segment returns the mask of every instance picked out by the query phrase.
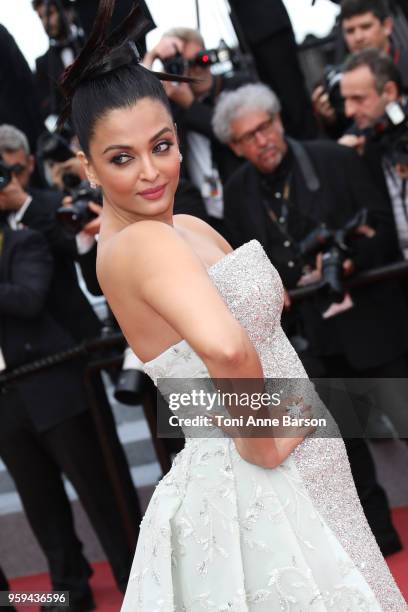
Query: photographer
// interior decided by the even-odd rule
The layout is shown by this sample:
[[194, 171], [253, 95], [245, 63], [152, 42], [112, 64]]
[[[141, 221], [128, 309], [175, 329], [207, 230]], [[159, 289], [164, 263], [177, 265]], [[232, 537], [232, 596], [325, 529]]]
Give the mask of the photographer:
[[[232, 245], [236, 247], [254, 238], [260, 241], [272, 263], [276, 266], [287, 289], [303, 284], [313, 273], [316, 281], [320, 274], [314, 264], [315, 256], [304, 261], [299, 252], [299, 244], [323, 223], [332, 230], [343, 228], [364, 207], [368, 208], [368, 222], [355, 227], [351, 237], [349, 249], [339, 261], [337, 271], [341, 276], [389, 262], [395, 251], [395, 235], [392, 219], [386, 205], [370, 181], [358, 156], [352, 151], [328, 141], [301, 143], [286, 138], [280, 117], [280, 104], [274, 93], [261, 84], [245, 86], [220, 98], [215, 110], [213, 124], [217, 136], [247, 161], [231, 178], [225, 188], [225, 222]], [[371, 286], [353, 290], [341, 300], [333, 296], [318, 295], [288, 309], [290, 318], [285, 325], [289, 337], [296, 335], [294, 345], [300, 352], [299, 337], [308, 345], [305, 362], [309, 375], [347, 378], [392, 376], [403, 372], [408, 376], [408, 365], [403, 357], [408, 345], [408, 322], [406, 306], [397, 286], [384, 283], [380, 286]], [[385, 496], [376, 482], [372, 461], [365, 440], [349, 439], [346, 443], [358, 492], [371, 527], [385, 555], [399, 549], [398, 537], [390, 524]]]
[[[87, 339], [99, 336], [102, 325], [78, 284], [74, 261], [85, 258], [95, 277], [95, 249], [83, 256], [79, 256], [76, 240], [65, 233], [56, 220], [56, 212], [61, 202], [61, 195], [50, 191], [31, 189], [29, 183], [34, 161], [29, 153], [28, 144], [23, 134], [10, 126], [0, 126], [0, 152], [2, 159], [0, 166], [1, 185], [0, 194], [0, 208], [4, 214], [7, 225], [13, 229], [25, 226], [38, 231], [46, 238], [53, 254], [53, 273], [50, 280], [47, 298], [47, 313], [71, 340], [71, 346], [82, 342]], [[118, 519], [118, 510], [113, 494], [107, 494], [103, 505], [100, 498], [107, 486], [106, 479], [95, 474], [91, 484], [83, 488], [89, 491], [88, 508], [92, 523], [102, 542], [113, 568], [119, 587], [124, 589], [128, 575], [130, 558], [122, 525]], [[92, 377], [93, 389], [100, 416], [121, 482], [123, 497], [134, 522], [134, 529], [137, 534], [140, 512], [137, 497], [123, 450], [118, 437], [111, 409], [99, 372]], [[38, 382], [41, 392], [32, 394], [33, 408], [28, 407], [39, 428], [45, 420], [52, 418], [64, 418], [63, 402], [56, 402], [47, 392], [47, 377], [50, 372], [46, 369], [41, 376], [37, 374], [34, 380]], [[58, 386], [58, 392], [62, 398], [70, 398], [69, 404], [81, 413], [81, 419], [86, 422], [90, 431], [95, 429], [87, 397], [76, 393], [69, 380], [62, 378]], [[100, 456], [100, 452], [91, 439], [84, 451]], [[86, 367], [86, 360], [75, 360], [82, 376]], [[114, 515], [118, 530], [113, 530], [109, 522]], [[36, 507], [35, 488], [31, 488], [33, 506]], [[36, 354], [27, 353], [26, 361], [37, 358]], [[51, 539], [49, 543], [50, 548], [58, 546]], [[27, 394], [25, 401], [29, 405], [31, 395]], [[32, 342], [26, 342], [28, 348]]]
[[[107, 555], [119, 588], [125, 589], [133, 551], [128, 544], [125, 531], [118, 518], [119, 509], [101, 445], [88, 409], [84, 385], [82, 360], [76, 359], [56, 364], [19, 379], [2, 385], [0, 396], [0, 455], [14, 481], [30, 525], [48, 562], [52, 588], [56, 591], [70, 591], [69, 612], [85, 612], [95, 607], [89, 583], [92, 570], [82, 552], [82, 545], [75, 532], [70, 502], [63, 484], [62, 472], [68, 477], [74, 487]], [[32, 361], [69, 349], [75, 344], [72, 335], [52, 315], [52, 299], [53, 259], [44, 238], [37, 232], [28, 229], [14, 230], [3, 224], [0, 228], [0, 285], [1, 371], [5, 374]], [[134, 516], [136, 529], [138, 516]]]
[[[35, 188], [31, 187], [31, 178], [34, 170], [35, 160], [31, 154], [27, 140], [24, 134], [13, 126], [0, 125], [0, 154], [6, 164], [13, 168], [12, 178], [8, 187], [0, 192], [0, 209], [9, 211], [9, 224], [15, 229], [21, 224], [38, 230], [45, 234], [55, 255], [61, 259], [61, 264], [66, 276], [73, 276], [71, 281], [76, 283], [76, 274], [71, 260], [78, 260], [87, 286], [91, 293], [100, 294], [99, 286], [96, 280], [95, 266], [96, 256], [96, 243], [94, 237], [99, 225], [93, 221], [83, 227], [83, 231], [75, 236], [67, 234], [56, 218], [56, 213], [62, 204], [63, 196], [61, 192]], [[85, 301], [92, 314], [84, 320], [81, 333], [84, 337], [98, 335], [99, 324], [89, 304], [78, 287], [81, 298], [78, 303]], [[78, 166], [73, 152], [68, 162], [56, 163], [53, 169], [55, 176], [61, 176], [68, 171], [66, 164], [76, 164], [74, 169], [71, 165], [71, 179], [76, 178], [77, 183], [81, 181], [82, 171]], [[93, 204], [92, 215], [96, 220], [101, 210]], [[62, 296], [66, 290], [61, 287]]]
[[215, 138], [211, 124], [214, 103], [222, 91], [234, 88], [249, 80], [238, 75], [227, 79], [222, 75], [212, 75], [211, 68], [210, 54], [203, 53], [206, 49], [203, 38], [199, 32], [191, 28], [174, 28], [166, 33], [155, 47], [144, 56], [143, 64], [150, 69], [155, 59], [160, 59], [166, 71], [185, 74], [198, 80], [191, 83], [163, 82], [166, 92], [172, 103], [173, 115], [178, 128], [178, 133], [185, 161], [185, 167], [189, 179], [200, 192], [204, 200], [210, 223], [223, 234], [223, 184], [240, 163], [235, 155]]
[[339, 140], [341, 144], [354, 148], [360, 153], [370, 172], [373, 181], [377, 187], [391, 203], [399, 241], [400, 253], [404, 258], [408, 258], [408, 225], [407, 216], [408, 196], [406, 188], [408, 173], [408, 111], [406, 98], [403, 96], [400, 75], [392, 60], [387, 56], [374, 50], [367, 50], [352, 55], [344, 66], [341, 84], [341, 88], [345, 101], [346, 115], [355, 122], [350, 131]]
[[[340, 22], [345, 44], [349, 53], [353, 53], [370, 48], [386, 53], [401, 72], [404, 83], [408, 86], [408, 50], [398, 48], [392, 41], [393, 22], [391, 13], [386, 0], [342, 0], [341, 5]], [[333, 72], [328, 77], [326, 85], [319, 85], [313, 92], [312, 99], [315, 110], [329, 134], [338, 137], [347, 128], [347, 122], [344, 117], [339, 89], [341, 67], [334, 67]], [[341, 106], [337, 110], [334, 105]]]

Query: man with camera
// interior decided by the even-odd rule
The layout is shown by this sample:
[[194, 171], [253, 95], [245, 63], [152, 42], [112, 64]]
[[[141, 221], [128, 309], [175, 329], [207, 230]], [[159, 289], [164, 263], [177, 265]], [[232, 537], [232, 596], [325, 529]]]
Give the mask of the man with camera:
[[[408, 86], [408, 53], [406, 49], [401, 49], [394, 44], [392, 40], [393, 22], [392, 15], [386, 0], [341, 0], [340, 25], [348, 53], [354, 53], [366, 49], [373, 48], [388, 55], [401, 73], [405, 86]], [[330, 133], [339, 136], [347, 124], [341, 99], [339, 89], [341, 67], [337, 66], [327, 73], [325, 85], [319, 85], [313, 92], [312, 99], [316, 113]]]
[[[63, 470], [77, 487], [78, 481], [76, 474], [78, 458], [72, 447], [72, 435], [78, 450], [81, 439], [92, 446], [95, 435], [82, 416], [85, 399], [81, 381], [81, 371], [78, 363], [68, 361], [33, 375], [1, 385], [0, 404], [0, 455], [14, 480], [30, 525], [48, 561], [53, 590], [70, 590], [70, 611], [90, 610], [95, 607], [88, 581], [92, 571], [82, 552], [82, 546], [75, 533], [70, 506], [60, 475]], [[50, 314], [48, 300], [53, 267], [53, 260], [45, 239], [37, 232], [25, 229], [12, 230], [3, 215], [0, 226], [0, 338], [1, 374], [7, 376], [8, 372], [31, 361], [70, 348], [72, 339], [67, 331], [60, 326]], [[86, 471], [92, 472], [91, 464], [97, 463], [97, 456], [88, 457]]]
[[[55, 383], [57, 368], [53, 366], [17, 383], [0, 395], [1, 405], [13, 406], [13, 410], [0, 409], [1, 432], [13, 431], [14, 438], [6, 435], [1, 439], [0, 451], [14, 479], [30, 523], [49, 562], [53, 588], [64, 583], [66, 590], [77, 591], [77, 602], [71, 608], [74, 612], [90, 609], [89, 588], [81, 588], [88, 583], [90, 568], [76, 559], [79, 544], [73, 531], [68, 531], [64, 521], [71, 513], [69, 500], [61, 487], [61, 471], [65, 472], [71, 480], [101, 542], [111, 565], [119, 588], [125, 590], [133, 552], [124, 523], [121, 519], [121, 504], [126, 510], [136, 539], [140, 517], [138, 501], [125, 456], [119, 440], [109, 402], [99, 373], [92, 375], [92, 388], [98, 408], [98, 419], [106, 437], [114, 468], [120, 481], [122, 499], [118, 501], [92, 417], [89, 398], [84, 389], [84, 375], [88, 358], [80, 357], [68, 363], [75, 375], [70, 377], [61, 373]], [[48, 268], [47, 296], [44, 308], [50, 321], [39, 335], [30, 336], [32, 328], [25, 330], [23, 317], [13, 326], [7, 324], [8, 336], [1, 339], [0, 346], [7, 341], [18, 351], [18, 360], [6, 359], [6, 368], [21, 366], [43, 356], [50, 356], [62, 349], [55, 346], [56, 328], [65, 339], [64, 349], [71, 348], [89, 338], [100, 335], [101, 323], [78, 284], [74, 258], [90, 257], [89, 264], [95, 266], [95, 253], [79, 257], [75, 238], [67, 236], [56, 220], [56, 213], [61, 201], [61, 194], [43, 190], [32, 190], [29, 184], [34, 162], [23, 134], [11, 126], [0, 126], [0, 208], [7, 227], [16, 231], [23, 226], [39, 231], [46, 239], [53, 255]], [[33, 473], [40, 480], [46, 466], [47, 497], [38, 495]], [[25, 259], [18, 270], [29, 277], [31, 273]], [[52, 457], [45, 448], [52, 444], [55, 453]], [[24, 462], [30, 462], [30, 473], [24, 467]], [[31, 307], [23, 302], [22, 309]], [[71, 577], [73, 563], [76, 567]]]
[[408, 196], [406, 186], [408, 175], [408, 105], [402, 89], [401, 77], [397, 68], [388, 56], [375, 50], [365, 50], [350, 57], [344, 66], [341, 84], [341, 90], [344, 97], [346, 115], [354, 122], [352, 128], [339, 140], [340, 144], [354, 148], [360, 153], [370, 172], [373, 181], [384, 196], [390, 200], [396, 226], [400, 251], [403, 258], [408, 259], [408, 223], [407, 216]]
[[227, 79], [222, 75], [212, 75], [211, 66], [220, 60], [218, 50], [207, 50], [201, 35], [197, 30], [179, 27], [168, 31], [154, 48], [145, 55], [143, 61], [144, 65], [150, 68], [156, 59], [160, 59], [165, 70], [175, 74], [185, 74], [197, 80], [191, 83], [163, 82], [165, 89], [172, 104], [174, 118], [177, 125], [180, 142], [185, 161], [184, 168], [189, 179], [201, 193], [209, 216], [209, 221], [218, 231], [223, 232], [223, 184], [238, 166], [239, 161], [229, 148], [223, 145], [215, 138], [211, 124], [214, 103], [222, 91], [235, 88], [248, 80], [247, 76], [236, 75]]
[[[39, 189], [30, 186], [35, 164], [35, 159], [30, 150], [26, 137], [21, 131], [10, 125], [0, 125], [0, 153], [6, 168], [10, 167], [11, 171], [8, 184], [0, 192], [0, 209], [9, 211], [9, 223], [16, 228], [20, 224], [34, 228], [45, 234], [56, 256], [67, 258], [69, 271], [64, 263], [65, 275], [69, 277], [73, 274], [72, 282], [77, 284], [72, 260], [78, 261], [87, 286], [91, 293], [99, 294], [95, 271], [96, 251], [96, 244], [94, 236], [98, 228], [98, 223], [91, 222], [100, 215], [100, 209], [95, 202], [88, 205], [88, 199], [81, 216], [76, 214], [82, 232], [68, 234], [57, 220], [57, 212], [63, 204], [63, 191]], [[82, 174], [82, 169], [71, 151], [71, 157], [67, 162], [57, 163], [52, 168], [54, 186], [58, 187], [58, 178], [63, 175], [69, 175], [70, 179], [78, 186], [84, 178]], [[97, 335], [100, 327], [97, 318], [85, 297], [79, 289], [77, 304], [85, 304], [89, 314], [85, 315], [79, 340], [91, 336]], [[65, 293], [65, 287], [61, 284], [58, 293]], [[61, 178], [61, 188], [63, 183]]]
[[[230, 179], [225, 188], [225, 221], [228, 236], [234, 248], [254, 238], [260, 241], [272, 263], [276, 266], [287, 289], [321, 278], [320, 268], [327, 291], [290, 307], [285, 327], [289, 337], [295, 336], [294, 343], [310, 375], [347, 378], [366, 378], [397, 375], [403, 370], [408, 376], [408, 367], [403, 356], [408, 345], [408, 322], [406, 306], [398, 288], [384, 283], [380, 286], [368, 286], [338, 295], [337, 281], [358, 271], [384, 264], [392, 258], [395, 251], [395, 234], [392, 219], [387, 206], [372, 184], [355, 152], [328, 141], [300, 143], [286, 138], [280, 117], [280, 104], [274, 93], [264, 85], [246, 85], [220, 98], [214, 113], [213, 124], [216, 135], [247, 160]], [[351, 439], [346, 441], [354, 477], [368, 520], [385, 555], [400, 549], [398, 538], [390, 523], [385, 494], [376, 482], [372, 460], [364, 440]], [[330, 230], [331, 239], [324, 248], [325, 239], [319, 236], [312, 249], [306, 248], [318, 228], [322, 234]], [[344, 250], [333, 238], [333, 230], [341, 230], [348, 247]], [[368, 210], [367, 220], [355, 218], [365, 206]]]

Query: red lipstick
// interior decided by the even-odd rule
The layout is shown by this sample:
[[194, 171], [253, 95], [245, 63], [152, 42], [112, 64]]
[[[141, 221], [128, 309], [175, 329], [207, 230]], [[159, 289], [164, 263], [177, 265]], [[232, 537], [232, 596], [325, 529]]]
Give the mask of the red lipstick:
[[156, 200], [161, 198], [167, 185], [168, 184], [164, 184], [164, 185], [159, 186], [139, 192], [138, 191], [138, 195], [139, 195], [146, 199], [151, 200]]

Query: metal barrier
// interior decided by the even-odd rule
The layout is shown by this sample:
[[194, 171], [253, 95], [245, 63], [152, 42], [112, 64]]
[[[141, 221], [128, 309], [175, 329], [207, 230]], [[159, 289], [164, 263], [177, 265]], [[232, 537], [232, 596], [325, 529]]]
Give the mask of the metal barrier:
[[[119, 331], [111, 334], [86, 341], [70, 349], [37, 360], [14, 369], [0, 375], [0, 389], [6, 385], [36, 372], [81, 356], [86, 356], [111, 348], [124, 348], [126, 344], [123, 334]], [[345, 280], [345, 288], [350, 289], [382, 281], [408, 276], [408, 261], [399, 261], [391, 264], [362, 272], [357, 275]], [[323, 281], [302, 287], [292, 289], [288, 292], [291, 299], [295, 302], [307, 298], [321, 290], [324, 285]], [[118, 365], [121, 361], [121, 355], [113, 358], [101, 359], [96, 365], [90, 364], [89, 367], [103, 369], [111, 365]]]

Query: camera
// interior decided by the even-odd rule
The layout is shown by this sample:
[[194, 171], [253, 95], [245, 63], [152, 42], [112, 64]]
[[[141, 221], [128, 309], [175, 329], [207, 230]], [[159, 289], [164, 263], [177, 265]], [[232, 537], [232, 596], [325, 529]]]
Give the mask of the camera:
[[301, 241], [297, 244], [299, 257], [301, 260], [310, 255], [322, 252], [322, 283], [321, 288], [332, 301], [339, 303], [344, 299], [345, 292], [343, 282], [343, 263], [350, 254], [351, 250], [350, 245], [351, 239], [357, 227], [367, 224], [367, 219], [368, 213], [367, 209], [362, 209], [341, 228], [336, 230], [330, 230], [325, 224], [321, 224], [311, 232]]
[[12, 172], [11, 167], [4, 163], [4, 162], [1, 158], [0, 163], [0, 190], [4, 189], [11, 181], [12, 179]]
[[84, 227], [88, 223], [97, 216], [97, 215], [90, 210], [88, 204], [90, 200], [102, 206], [102, 193], [100, 189], [95, 189], [90, 187], [88, 181], [83, 181], [76, 187], [69, 192], [72, 198], [72, 205], [65, 207], [60, 207], [57, 211], [57, 219], [67, 232], [74, 234], [79, 233]]
[[184, 58], [180, 52], [177, 52], [176, 54], [169, 58], [161, 60], [165, 71], [169, 74], [178, 76], [182, 76], [185, 72], [188, 65], [188, 63]]
[[337, 114], [341, 116], [345, 114], [344, 104], [344, 100], [341, 94], [340, 84], [342, 76], [342, 73], [339, 66], [329, 65], [324, 69], [322, 85], [328, 96], [330, 104]]
[[12, 179], [13, 173], [17, 174], [21, 172], [24, 168], [21, 164], [7, 165], [4, 161], [0, 155], [0, 191], [4, 189], [10, 183]]
[[68, 134], [67, 132], [66, 135], [54, 133], [46, 131], [41, 134], [38, 139], [37, 146], [38, 154], [43, 160], [57, 162], [64, 162], [76, 156], [70, 146]]
[[373, 140], [379, 142], [385, 155], [390, 159], [393, 164], [403, 163], [408, 164], [408, 102], [402, 103], [397, 101], [389, 103], [386, 107], [384, 116], [373, 127], [368, 135]]
[[[42, 133], [39, 138], [37, 144], [37, 158], [41, 169], [47, 183], [52, 187], [51, 171], [49, 166], [56, 163], [63, 163], [76, 156], [70, 145], [71, 134], [66, 129], [59, 134], [47, 131]], [[67, 191], [79, 185], [80, 180], [76, 175], [66, 172], [62, 177], [63, 183]]]
[[169, 58], [161, 60], [163, 64], [164, 68], [167, 73], [180, 76], [184, 74], [188, 67], [198, 66], [204, 68], [208, 66], [212, 66], [226, 62], [231, 62], [234, 67], [239, 61], [239, 52], [227, 46], [224, 41], [221, 41], [219, 47], [215, 49], [205, 49], [198, 52], [192, 59], [188, 60], [185, 59], [179, 51], [176, 54]]

